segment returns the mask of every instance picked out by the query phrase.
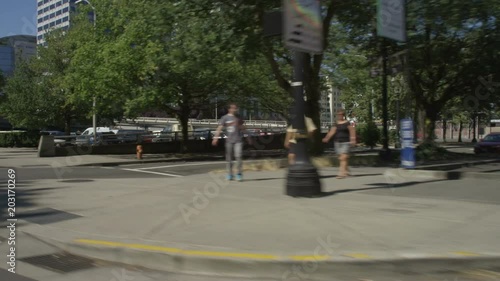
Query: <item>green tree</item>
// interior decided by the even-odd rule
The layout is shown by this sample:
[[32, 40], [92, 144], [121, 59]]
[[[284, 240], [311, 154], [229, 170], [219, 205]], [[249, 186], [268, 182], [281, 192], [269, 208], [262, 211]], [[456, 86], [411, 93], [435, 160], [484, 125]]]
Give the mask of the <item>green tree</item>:
[[4, 78], [3, 73], [0, 69], [0, 92], [1, 94], [2, 90], [6, 83], [5, 76]]
[[485, 77], [493, 73], [498, 74], [497, 66], [499, 62], [498, 46], [499, 25], [497, 21], [500, 11], [498, 1], [473, 1], [457, 2], [452, 4], [448, 1], [436, 0], [429, 0], [425, 1], [409, 1], [409, 25], [411, 29], [408, 42], [410, 49], [410, 62], [412, 70], [410, 74], [410, 86], [418, 106], [424, 110], [428, 125], [426, 129], [426, 141], [432, 142], [435, 123], [447, 102], [458, 96], [464, 98], [474, 94], [474, 90], [480, 83], [479, 77]]
[[55, 107], [56, 101], [52, 96], [48, 94], [48, 90], [44, 87], [38, 74], [34, 69], [33, 64], [29, 62], [20, 62], [17, 66], [13, 75], [7, 81], [5, 88], [5, 94], [0, 105], [0, 114], [10, 121], [14, 127], [22, 127], [30, 129], [38, 129], [42, 128], [48, 124], [56, 124], [59, 113]]

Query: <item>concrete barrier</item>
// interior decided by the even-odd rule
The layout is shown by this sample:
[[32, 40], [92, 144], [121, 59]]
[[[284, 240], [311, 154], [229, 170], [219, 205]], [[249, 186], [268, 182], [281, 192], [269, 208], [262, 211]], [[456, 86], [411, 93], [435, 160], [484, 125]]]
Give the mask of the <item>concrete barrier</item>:
[[52, 157], [56, 156], [56, 153], [54, 141], [54, 136], [50, 135], [42, 135], [40, 138], [38, 149], [38, 157]]

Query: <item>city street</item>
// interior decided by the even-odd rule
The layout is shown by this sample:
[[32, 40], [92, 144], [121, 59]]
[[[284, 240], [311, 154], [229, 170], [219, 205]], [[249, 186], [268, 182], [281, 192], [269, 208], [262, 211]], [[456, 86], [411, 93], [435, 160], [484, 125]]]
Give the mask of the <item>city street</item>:
[[224, 169], [226, 164], [222, 161], [214, 161], [210, 162], [183, 162], [148, 164], [139, 164], [123, 165], [115, 167], [61, 167], [55, 164], [53, 169], [50, 165], [33, 167], [19, 168], [16, 170], [22, 180], [33, 180], [52, 179], [56, 180], [97, 179], [130, 178], [153, 178], [176, 177], [180, 177], [198, 174], [206, 173], [210, 171]]
[[[282, 249], [305, 251], [314, 247], [309, 240], [323, 233], [332, 233], [341, 246], [336, 251], [340, 255], [344, 252], [367, 253], [380, 250], [391, 252], [404, 251], [430, 251], [437, 256], [454, 251], [469, 255], [480, 255], [485, 251], [494, 251], [499, 242], [495, 235], [499, 227], [497, 217], [500, 212], [500, 190], [496, 180], [484, 180], [468, 179], [449, 181], [403, 175], [399, 178], [388, 178], [383, 175], [387, 168], [352, 167], [352, 178], [336, 181], [337, 168], [323, 168], [320, 172], [324, 186], [325, 197], [313, 200], [292, 199], [283, 195], [285, 170], [273, 172], [247, 172], [244, 182], [230, 184], [200, 215], [200, 220], [195, 219], [186, 226], [177, 210], [179, 202], [188, 202], [194, 189], [207, 183], [206, 172], [224, 169], [225, 162], [210, 162], [145, 164], [110, 167], [65, 167], [58, 170], [47, 167], [16, 168], [18, 182], [17, 191], [19, 226], [18, 238], [19, 250], [18, 272], [36, 281], [95, 280], [128, 280], [160, 281], [237, 280], [288, 280], [268, 278], [202, 277], [183, 273], [167, 273], [163, 270], [126, 266], [82, 257], [78, 254], [64, 259], [73, 260], [75, 264], [62, 263], [61, 267], [66, 269], [57, 271], [54, 264], [41, 267], [22, 259], [42, 255], [64, 255], [59, 249], [49, 246], [37, 238], [40, 230], [48, 231], [54, 226], [58, 236], [63, 237], [69, 227], [82, 238], [93, 229], [110, 229], [110, 233], [95, 234], [96, 239], [113, 240], [115, 236], [139, 237], [148, 231], [150, 236], [141, 242], [160, 240], [162, 236], [177, 242], [186, 241], [198, 244], [213, 243], [219, 247], [237, 248], [241, 239], [257, 251], [265, 252], [271, 249]], [[436, 270], [436, 265], [420, 265], [412, 271], [384, 260], [384, 269], [370, 267], [348, 272], [340, 270], [327, 279], [311, 274], [299, 280], [417, 280], [500, 280], [500, 267], [479, 265], [473, 262], [459, 270], [443, 267]], [[287, 209], [296, 216], [297, 226], [312, 220], [304, 234], [296, 231], [293, 245], [263, 238], [279, 236], [280, 229], [271, 225], [287, 218], [282, 216], [269, 220], [258, 214], [266, 213], [278, 215]], [[46, 215], [57, 210], [63, 211], [74, 217], [61, 221], [57, 214]], [[474, 167], [476, 170], [487, 171], [498, 169], [497, 163]], [[130, 221], [140, 220], [143, 231], [132, 231]], [[230, 236], [224, 238], [217, 234], [226, 227], [233, 229]], [[4, 183], [7, 171], [1, 168], [1, 178]], [[247, 217], [245, 224], [236, 223], [242, 216]], [[1, 241], [5, 241], [6, 233], [0, 232]], [[306, 217], [319, 212], [322, 216]], [[175, 225], [175, 231], [164, 231]], [[109, 227], [111, 220], [117, 228]], [[219, 225], [218, 221], [226, 221], [225, 225]], [[2, 252], [7, 243], [1, 243]], [[7, 273], [0, 271], [0, 278]], [[214, 222], [214, 228], [208, 226]]]

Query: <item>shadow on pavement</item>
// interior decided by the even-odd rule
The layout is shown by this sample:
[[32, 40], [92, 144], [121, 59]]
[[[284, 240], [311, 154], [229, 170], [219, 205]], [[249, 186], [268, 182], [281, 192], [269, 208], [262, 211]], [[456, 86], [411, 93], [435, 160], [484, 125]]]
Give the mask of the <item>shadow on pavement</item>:
[[[244, 180], [247, 181], [257, 181], [276, 180], [286, 180], [286, 177], [277, 177], [275, 178], [266, 178], [250, 179]], [[381, 173], [375, 173], [373, 174], [359, 174], [350, 176], [350, 178], [364, 177], [371, 176], [377, 176], [384, 175]], [[319, 178], [321, 179], [334, 178], [337, 176], [335, 175], [320, 175]]]
[[[374, 173], [372, 174], [358, 174], [349, 176], [348, 178], [367, 177], [370, 176], [377, 176], [384, 175], [381, 173]], [[322, 179], [327, 178], [334, 178], [338, 176], [336, 175], [324, 175], [319, 177]]]
[[338, 194], [353, 192], [358, 192], [370, 190], [383, 189], [389, 189], [407, 187], [425, 183], [430, 183], [434, 182], [447, 181], [445, 180], [430, 180], [432, 181], [418, 182], [414, 181], [396, 184], [382, 183], [377, 183], [367, 184], [365, 185], [372, 186], [374, 187], [359, 188], [345, 189], [326, 192], [322, 192], [322, 193], [319, 197], [325, 197], [332, 196]]

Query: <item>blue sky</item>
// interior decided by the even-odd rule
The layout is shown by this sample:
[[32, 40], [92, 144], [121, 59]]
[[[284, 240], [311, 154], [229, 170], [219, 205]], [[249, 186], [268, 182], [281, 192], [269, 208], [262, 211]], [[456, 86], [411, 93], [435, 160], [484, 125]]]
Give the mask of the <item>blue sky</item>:
[[36, 12], [37, 7], [36, 0], [0, 0], [0, 38], [5, 36], [22, 34], [23, 35], [36, 35]]

